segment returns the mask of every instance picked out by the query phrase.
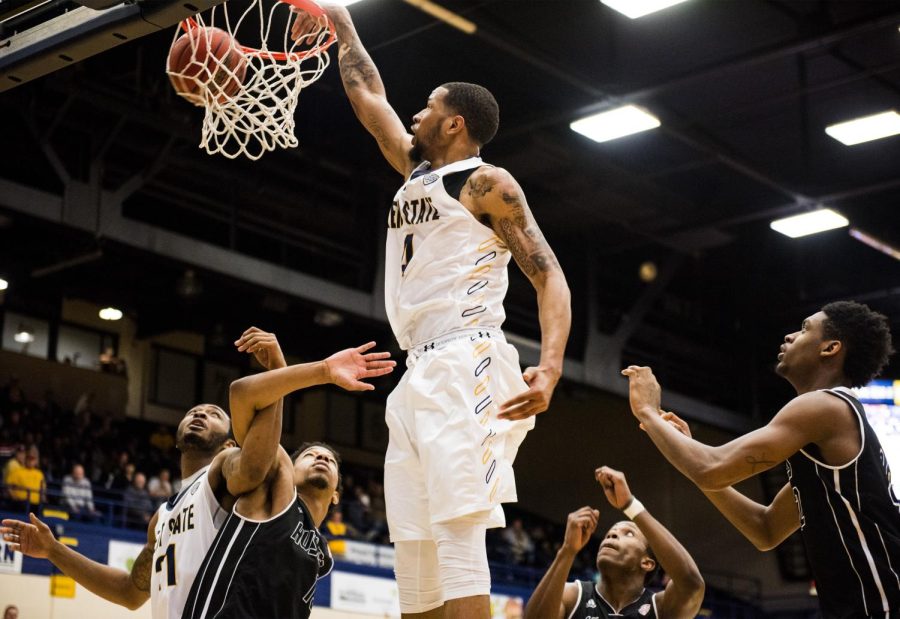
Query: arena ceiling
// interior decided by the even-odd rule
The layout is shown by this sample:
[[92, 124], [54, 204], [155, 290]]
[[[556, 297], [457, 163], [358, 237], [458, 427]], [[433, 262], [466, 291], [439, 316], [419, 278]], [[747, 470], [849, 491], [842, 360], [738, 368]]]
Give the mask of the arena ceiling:
[[[781, 336], [824, 303], [842, 297], [864, 301], [888, 314], [900, 334], [900, 262], [849, 237], [847, 228], [793, 240], [769, 230], [769, 221], [823, 204], [842, 212], [853, 225], [900, 249], [900, 135], [848, 148], [823, 133], [826, 125], [900, 106], [900, 7], [894, 2], [751, 0], [736, 2], [697, 0], [633, 21], [594, 0], [446, 0], [444, 5], [478, 26], [470, 36], [398, 0], [363, 0], [350, 8], [362, 36], [382, 74], [391, 101], [405, 121], [420, 109], [433, 87], [447, 81], [474, 81], [491, 88], [501, 105], [501, 129], [483, 157], [516, 175], [573, 288], [574, 325], [568, 356], [581, 362], [592, 330], [625, 339], [622, 361], [652, 364], [666, 387], [743, 414], [768, 414], [788, 392], [770, 373]], [[302, 94], [296, 117], [300, 147], [251, 162], [209, 157], [198, 149], [200, 112], [173, 94], [163, 71], [170, 31], [132, 42], [66, 69], [0, 94], [1, 179], [63, 196], [67, 176], [114, 192], [127, 186], [123, 217], [369, 293], [376, 286], [383, 219], [399, 180], [352, 115], [335, 68]], [[357, 307], [336, 307], [346, 318], [337, 331], [315, 324], [316, 304], [239, 278], [197, 270], [204, 289], [192, 298], [177, 293], [185, 262], [142, 252], [96, 234], [29, 217], [27, 209], [7, 209], [0, 226], [0, 261], [14, 283], [6, 302], [51, 311], [61, 293], [118, 304], [138, 316], [144, 334], [175, 328], [229, 331], [260, 313], [276, 327], [296, 334], [303, 354], [353, 340], [363, 327], [387, 339], [385, 324], [353, 317]], [[656, 114], [663, 125], [655, 130], [598, 145], [571, 131], [568, 124], [584, 114], [621, 103], [637, 103]], [[509, 331], [538, 338], [535, 297], [524, 277], [514, 274], [507, 305]], [[659, 268], [655, 284], [639, 279], [640, 266], [649, 260]]]

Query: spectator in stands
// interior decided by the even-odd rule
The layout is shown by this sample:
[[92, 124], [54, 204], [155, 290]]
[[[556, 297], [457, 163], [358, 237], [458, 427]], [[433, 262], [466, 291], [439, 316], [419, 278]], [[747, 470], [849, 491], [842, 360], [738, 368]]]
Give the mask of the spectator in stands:
[[7, 605], [4, 611], [3, 619], [18, 619], [19, 615], [19, 610], [17, 606], [11, 604]]
[[128, 451], [121, 451], [119, 455], [114, 469], [108, 473], [104, 486], [110, 490], [121, 491], [125, 491], [132, 483], [135, 472], [135, 466], [130, 461], [130, 457]]
[[64, 506], [73, 517], [89, 520], [97, 518], [100, 514], [95, 508], [93, 500], [93, 493], [91, 483], [85, 476], [84, 469], [81, 464], [74, 464], [70, 473], [63, 478], [62, 490]]
[[533, 564], [534, 554], [534, 544], [524, 527], [523, 522], [520, 517], [513, 520], [512, 525], [504, 530], [502, 536], [508, 545], [510, 555], [512, 562], [518, 565], [529, 564]]
[[326, 522], [326, 527], [329, 539], [358, 539], [361, 535], [351, 524], [344, 522], [342, 510], [338, 508], [333, 508]]
[[157, 499], [165, 500], [174, 494], [170, 476], [170, 471], [164, 468], [159, 471], [158, 475], [151, 478], [147, 486], [148, 492], [152, 498]]
[[150, 496], [146, 488], [146, 477], [142, 472], [135, 473], [131, 484], [125, 491], [123, 499], [126, 511], [126, 520], [129, 526], [134, 526], [140, 528], [146, 528], [155, 510], [156, 504]]
[[26, 458], [26, 450], [24, 444], [18, 444], [15, 448], [14, 456], [6, 462], [3, 471], [3, 478], [4, 484], [8, 485], [11, 473], [16, 470], [24, 467]]
[[99, 362], [100, 370], [104, 372], [113, 373], [122, 375], [126, 374], [125, 363], [123, 360], [116, 356], [113, 347], [107, 347], [99, 357]]
[[39, 460], [39, 455], [36, 450], [30, 449], [26, 455], [24, 467], [19, 468], [12, 472], [8, 481], [10, 496], [18, 508], [24, 511], [29, 510], [37, 511], [38, 507], [45, 499], [45, 476], [38, 466]]

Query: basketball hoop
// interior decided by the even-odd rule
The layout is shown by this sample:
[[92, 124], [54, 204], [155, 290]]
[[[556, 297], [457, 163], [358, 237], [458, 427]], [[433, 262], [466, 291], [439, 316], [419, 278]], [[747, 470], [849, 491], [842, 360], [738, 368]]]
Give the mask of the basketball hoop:
[[[228, 2], [181, 22], [172, 41], [166, 71], [179, 93], [194, 104], [205, 108], [200, 147], [210, 154], [221, 154], [232, 159], [243, 155], [255, 161], [269, 150], [297, 147], [294, 115], [300, 91], [318, 79], [331, 61], [325, 50], [336, 41], [334, 29], [324, 10], [312, 0], [249, 0], [249, 5], [235, 21], [228, 14]], [[305, 11], [318, 20], [318, 29], [296, 41], [291, 41], [290, 32], [293, 13], [297, 10]], [[215, 45], [223, 41], [226, 48], [223, 55]], [[258, 47], [240, 45], [242, 41], [253, 41]]]

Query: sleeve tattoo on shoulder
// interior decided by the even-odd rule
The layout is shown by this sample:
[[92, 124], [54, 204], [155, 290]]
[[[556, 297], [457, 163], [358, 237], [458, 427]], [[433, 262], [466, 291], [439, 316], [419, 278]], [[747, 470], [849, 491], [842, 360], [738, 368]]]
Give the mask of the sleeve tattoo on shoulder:
[[518, 194], [503, 191], [501, 198], [509, 209], [499, 221], [499, 234], [515, 259], [527, 276], [531, 277], [537, 274], [560, 269], [559, 265], [553, 253], [536, 223]]
[[139, 591], [150, 592], [152, 561], [153, 549], [150, 547], [145, 547], [136, 559], [133, 565], [130, 576], [133, 584]]

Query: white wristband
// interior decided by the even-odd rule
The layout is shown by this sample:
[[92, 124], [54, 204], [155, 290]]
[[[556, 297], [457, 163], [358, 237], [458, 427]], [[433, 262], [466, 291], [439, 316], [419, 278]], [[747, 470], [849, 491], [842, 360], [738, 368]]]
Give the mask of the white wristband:
[[644, 506], [636, 497], [633, 497], [631, 501], [627, 507], [622, 510], [625, 516], [632, 520], [638, 515], [646, 510]]

